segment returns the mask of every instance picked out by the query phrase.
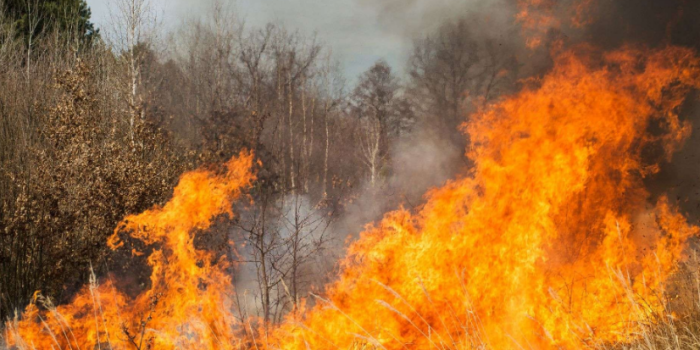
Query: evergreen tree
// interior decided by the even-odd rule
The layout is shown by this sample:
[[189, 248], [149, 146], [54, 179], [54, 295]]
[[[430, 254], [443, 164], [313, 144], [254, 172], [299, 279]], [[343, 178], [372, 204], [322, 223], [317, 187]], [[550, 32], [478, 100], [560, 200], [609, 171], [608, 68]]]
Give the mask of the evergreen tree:
[[99, 36], [99, 31], [90, 20], [91, 11], [85, 0], [0, 0], [3, 12], [16, 32], [18, 36], [35, 38], [44, 33], [56, 30], [62, 33], [68, 33], [78, 35], [83, 42], [90, 42]]

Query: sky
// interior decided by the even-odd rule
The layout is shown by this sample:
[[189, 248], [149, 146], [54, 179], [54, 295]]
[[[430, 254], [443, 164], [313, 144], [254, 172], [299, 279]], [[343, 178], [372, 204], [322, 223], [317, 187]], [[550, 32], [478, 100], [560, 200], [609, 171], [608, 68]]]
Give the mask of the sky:
[[[365, 0], [224, 0], [228, 5], [232, 5], [237, 16], [245, 20], [247, 26], [259, 27], [271, 22], [282, 23], [288, 29], [297, 30], [306, 35], [316, 34], [318, 39], [331, 49], [333, 56], [341, 63], [347, 79], [352, 81], [379, 59], [385, 59], [399, 74], [403, 73], [412, 40], [404, 30], [396, 30], [396, 26], [385, 21], [386, 13]], [[174, 28], [185, 19], [206, 15], [211, 9], [210, 0], [149, 0], [161, 20], [165, 30]], [[115, 9], [114, 0], [86, 0], [92, 11], [92, 21], [100, 28], [107, 28], [110, 24], [110, 8]], [[398, 22], [411, 20], [406, 17]]]

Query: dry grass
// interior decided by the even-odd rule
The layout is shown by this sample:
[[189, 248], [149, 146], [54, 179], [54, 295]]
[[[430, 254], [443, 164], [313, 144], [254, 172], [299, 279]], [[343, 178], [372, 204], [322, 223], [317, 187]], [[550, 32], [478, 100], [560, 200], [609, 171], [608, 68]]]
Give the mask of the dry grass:
[[666, 293], [666, 309], [658, 314], [648, 315], [648, 319], [639, 321], [637, 326], [638, 332], [632, 335], [627, 342], [615, 344], [606, 344], [595, 346], [599, 350], [662, 350], [700, 349], [700, 257], [693, 255], [688, 261], [681, 264], [678, 272], [668, 284], [668, 289]]
[[[679, 270], [669, 283], [666, 293], [666, 309], [658, 313], [648, 314], [646, 318], [638, 321], [636, 326], [637, 332], [630, 335], [627, 340], [616, 343], [603, 343], [582, 345], [582, 349], [601, 350], [677, 350], [700, 349], [700, 258], [695, 256], [680, 266]], [[4, 325], [5, 329], [0, 332], [0, 350], [38, 350], [30, 344], [19, 344], [12, 348], [8, 348], [3, 341], [3, 335], [9, 335], [16, 339], [19, 335], [17, 328], [17, 317]], [[75, 337], [69, 324], [65, 321], [59, 332], [52, 331], [44, 322], [45, 331], [54, 339], [56, 344], [63, 340], [70, 342]], [[385, 348], [375, 339], [358, 335], [357, 341], [347, 350], [377, 350]], [[59, 314], [55, 306], [48, 299], [38, 298], [38, 303], [58, 320], [67, 320], [65, 316]], [[95, 293], [93, 297], [96, 313], [94, 322], [105, 322], [100, 305], [100, 295]], [[456, 343], [443, 341], [435, 343], [433, 338], [431, 348], [443, 350], [457, 349]], [[385, 307], [395, 312], [399, 318], [408, 318], [390, 304], [384, 303], [376, 307]], [[471, 342], [471, 349], [486, 350], [489, 346], [478, 342]], [[93, 273], [90, 280], [90, 290], [95, 291], [98, 286]], [[642, 309], [644, 300], [637, 300], [630, 292], [630, 299]], [[99, 346], [104, 349], [113, 349], [112, 344], [104, 343]], [[240, 350], [261, 349], [261, 346], [253, 346], [247, 349]], [[405, 344], [403, 348], [412, 349], [411, 344]], [[383, 286], [393, 293], [397, 293], [387, 286]], [[421, 329], [420, 325], [412, 324], [416, 328]], [[54, 350], [65, 350], [57, 346]], [[134, 348], [141, 350], [137, 344]], [[327, 300], [318, 297], [322, 302]], [[461, 342], [462, 346], [467, 343]]]

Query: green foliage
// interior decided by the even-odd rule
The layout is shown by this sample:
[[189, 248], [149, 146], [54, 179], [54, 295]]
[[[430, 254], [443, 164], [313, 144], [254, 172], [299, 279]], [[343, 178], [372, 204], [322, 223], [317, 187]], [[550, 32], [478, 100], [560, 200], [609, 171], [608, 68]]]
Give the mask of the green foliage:
[[27, 37], [36, 37], [44, 33], [50, 32], [55, 30], [62, 34], [66, 33], [75, 34], [84, 42], [90, 42], [99, 36], [99, 31], [90, 20], [91, 12], [85, 0], [5, 0], [2, 4], [2, 8], [18, 36]]

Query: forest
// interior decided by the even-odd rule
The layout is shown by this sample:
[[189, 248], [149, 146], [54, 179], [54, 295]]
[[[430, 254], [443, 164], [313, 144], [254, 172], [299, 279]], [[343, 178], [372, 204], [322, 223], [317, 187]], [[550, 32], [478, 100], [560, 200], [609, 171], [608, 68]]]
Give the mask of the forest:
[[[275, 22], [262, 26], [250, 26], [227, 1], [214, 1], [204, 15], [165, 30], [150, 0], [112, 0], [112, 27], [99, 29], [85, 0], [4, 0], [0, 9], [0, 314], [0, 348], [21, 349], [685, 349], [700, 348], [699, 264], [696, 255], [700, 196], [696, 196], [698, 143], [693, 122], [700, 119], [696, 102], [700, 79], [698, 5], [679, 0], [665, 4], [644, 0], [641, 11], [627, 14], [634, 1], [538, 0], [501, 1], [440, 20], [414, 37], [402, 71], [381, 59], [357, 77], [348, 77], [328, 42]], [[383, 11], [396, 11], [397, 1], [383, 0]]]

